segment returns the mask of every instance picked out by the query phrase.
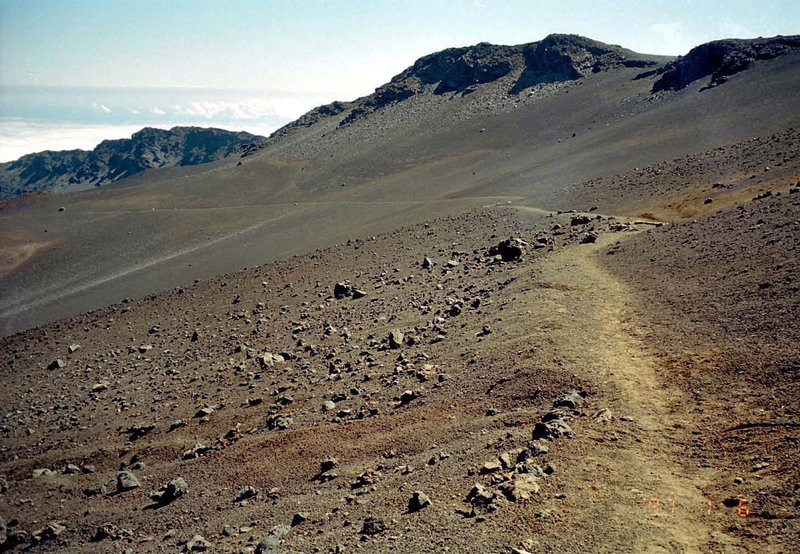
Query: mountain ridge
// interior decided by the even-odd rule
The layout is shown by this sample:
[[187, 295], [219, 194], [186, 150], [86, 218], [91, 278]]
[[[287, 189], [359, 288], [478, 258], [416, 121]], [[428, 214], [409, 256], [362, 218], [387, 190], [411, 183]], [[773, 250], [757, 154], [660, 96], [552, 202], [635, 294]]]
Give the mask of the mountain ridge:
[[423, 56], [370, 94], [351, 101], [337, 101], [314, 108], [276, 131], [244, 154], [251, 155], [257, 150], [276, 144], [299, 129], [307, 128], [325, 119], [348, 113], [337, 122], [337, 127], [344, 127], [388, 106], [406, 101], [427, 93], [436, 97], [443, 97], [447, 94], [465, 96], [475, 92], [481, 85], [496, 84], [505, 78], [510, 81], [500, 86], [501, 92], [511, 98], [520, 97], [522, 92], [538, 86], [555, 85], [576, 80], [584, 76], [620, 66], [631, 67], [652, 67], [667, 63], [672, 57], [636, 53], [617, 45], [608, 44], [575, 34], [552, 34], [539, 41], [517, 45], [497, 45], [485, 42], [470, 46], [449, 48]]
[[306, 130], [316, 125], [320, 130], [315, 139], [326, 138], [353, 124], [367, 120], [374, 114], [392, 106], [420, 101], [424, 96], [439, 104], [422, 108], [429, 113], [436, 112], [443, 99], [465, 98], [479, 90], [492, 88], [495, 97], [490, 111], [506, 110], [510, 106], [528, 101], [529, 95], [535, 101], [587, 76], [617, 68], [631, 68], [643, 70], [630, 78], [651, 80], [651, 96], [677, 91], [700, 79], [710, 78], [709, 87], [717, 86], [735, 74], [750, 68], [756, 63], [786, 54], [800, 45], [800, 35], [747, 39], [725, 39], [697, 45], [684, 56], [673, 57], [644, 54], [574, 34], [552, 34], [539, 41], [517, 45], [499, 45], [483, 42], [471, 46], [448, 48], [422, 57], [370, 94], [351, 101], [337, 101], [312, 109], [244, 151], [243, 156], [249, 156], [260, 150], [271, 149], [276, 157], [290, 159], [301, 159], [317, 153], [298, 142], [309, 142]]
[[653, 92], [665, 90], [679, 90], [700, 79], [711, 76], [708, 87], [718, 86], [737, 73], [748, 69], [758, 60], [768, 60], [787, 53], [791, 48], [800, 48], [800, 35], [784, 36], [779, 35], [771, 38], [743, 39], [725, 39], [713, 41], [696, 46], [689, 51], [686, 56], [682, 56], [656, 71], [659, 78], [653, 85]]
[[26, 155], [16, 160], [0, 164], [0, 199], [28, 192], [72, 192], [109, 183], [134, 175], [151, 168], [195, 165], [220, 159], [234, 153], [241, 147], [263, 137], [245, 132], [234, 132], [221, 129], [186, 126], [177, 126], [168, 130], [146, 127], [135, 133], [128, 139], [111, 139], [102, 141], [92, 150], [43, 151]]
[[[675, 57], [641, 54], [614, 44], [608, 44], [575, 34], [550, 34], [541, 40], [517, 45], [499, 45], [483, 42], [470, 46], [449, 48], [423, 56], [370, 94], [348, 101], [335, 101], [312, 109], [266, 137], [211, 128], [179, 127], [166, 131], [146, 127], [128, 139], [102, 141], [93, 151], [75, 150], [37, 152], [0, 165], [0, 199], [30, 192], [74, 192], [109, 183], [155, 168], [194, 165], [218, 160], [233, 155], [247, 157], [264, 150], [281, 159], [296, 160], [312, 157], [328, 147], [345, 130], [366, 121], [388, 108], [411, 102], [409, 111], [416, 112], [412, 120], [426, 119], [437, 113], [443, 101], [467, 97], [480, 90], [492, 98], [465, 111], [492, 112], [507, 111], [519, 104], [541, 99], [587, 76], [617, 68], [645, 69], [631, 78], [652, 80], [651, 95], [675, 92], [698, 80], [709, 78], [708, 88], [719, 85], [735, 74], [749, 69], [755, 62], [774, 58], [800, 47], [800, 35], [750, 39], [724, 39], [697, 45], [684, 56]], [[378, 124], [386, 134], [409, 118], [397, 112]], [[349, 142], [374, 139], [370, 134], [354, 130], [337, 140]], [[199, 147], [193, 139], [202, 133], [211, 134]], [[190, 136], [170, 139], [168, 133]], [[171, 139], [184, 145], [170, 146]]]

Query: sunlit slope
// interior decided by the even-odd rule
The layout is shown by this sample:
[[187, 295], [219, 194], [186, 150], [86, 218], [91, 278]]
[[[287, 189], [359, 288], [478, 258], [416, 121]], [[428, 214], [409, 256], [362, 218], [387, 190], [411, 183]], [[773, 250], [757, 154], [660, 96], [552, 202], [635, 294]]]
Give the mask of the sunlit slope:
[[[0, 289], [0, 319], [4, 335], [47, 321], [231, 271], [481, 205], [527, 198], [536, 205], [550, 209], [568, 209], [563, 193], [567, 186], [800, 124], [800, 55], [792, 53], [758, 64], [714, 88], [701, 91], [702, 81], [676, 92], [651, 94], [655, 77], [636, 79], [642, 68], [617, 67], [543, 90], [501, 110], [488, 106], [498, 94], [490, 85], [471, 94], [452, 94], [446, 102], [437, 97], [435, 110], [406, 113], [401, 123], [394, 125], [380, 114], [352, 123], [351, 140], [336, 140], [312, 150], [310, 158], [287, 160], [279, 142], [244, 158], [230, 158], [202, 166], [151, 171], [94, 191], [68, 196], [41, 196], [0, 212], [0, 235], [4, 251]], [[337, 125], [323, 121], [323, 132], [312, 125], [291, 137], [295, 144], [324, 140]], [[387, 109], [402, 112], [402, 102]]]

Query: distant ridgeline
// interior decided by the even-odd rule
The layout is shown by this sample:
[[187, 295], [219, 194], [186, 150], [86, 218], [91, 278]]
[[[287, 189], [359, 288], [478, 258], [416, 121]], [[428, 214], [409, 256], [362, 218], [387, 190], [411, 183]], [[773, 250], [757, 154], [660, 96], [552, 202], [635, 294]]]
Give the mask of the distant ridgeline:
[[362, 120], [389, 106], [408, 101], [421, 96], [468, 95], [486, 86], [494, 86], [507, 95], [519, 95], [535, 86], [570, 82], [592, 74], [619, 68], [642, 68], [634, 78], [654, 78], [652, 93], [681, 89], [696, 81], [710, 77], [708, 87], [719, 85], [732, 75], [749, 68], [756, 62], [777, 57], [800, 47], [800, 36], [742, 40], [730, 39], [711, 42], [694, 48], [686, 56], [678, 58], [640, 54], [616, 45], [611, 45], [576, 35], [552, 34], [538, 42], [513, 46], [506, 46], [481, 43], [471, 47], [453, 48], [425, 56], [370, 95], [348, 102], [335, 102], [314, 109], [276, 131], [267, 139], [247, 148], [245, 156], [275, 144], [326, 119], [332, 121], [340, 128]]
[[133, 135], [130, 139], [108, 140], [102, 142], [93, 150], [46, 151], [27, 155], [11, 162], [0, 164], [0, 199], [28, 192], [66, 192], [80, 190], [109, 183], [152, 168], [195, 165], [220, 159], [240, 150], [243, 146], [264, 138], [244, 132], [233, 132], [211, 128], [187, 127], [175, 127], [169, 130], [145, 128]]
[[450, 48], [421, 58], [386, 84], [376, 89], [374, 93], [351, 102], [335, 102], [314, 109], [273, 133], [261, 146], [265, 146], [285, 136], [298, 127], [308, 127], [322, 119], [348, 112], [338, 125], [344, 126], [386, 106], [422, 94], [442, 95], [447, 93], [470, 94], [483, 84], [492, 83], [509, 75], [519, 74], [508, 90], [508, 94], [516, 94], [535, 85], [568, 81], [615, 67], [639, 67], [658, 66], [672, 58], [643, 55], [615, 45], [610, 45], [576, 35], [552, 34], [541, 41], [515, 46], [506, 46], [483, 43], [468, 47]]
[[[90, 152], [79, 150], [30, 154], [10, 163], [0, 164], [0, 199], [31, 191], [60, 192], [81, 190], [118, 180], [151, 168], [192, 165], [216, 160], [232, 154], [249, 156], [265, 148], [277, 147], [272, 154], [289, 159], [306, 159], [315, 155], [314, 146], [331, 140], [340, 131], [347, 132], [396, 105], [413, 106], [417, 102], [418, 116], [423, 119], [442, 106], [442, 102], [430, 102], [426, 107], [416, 101], [441, 100], [456, 96], [462, 97], [490, 90], [506, 98], [523, 99], [523, 92], [537, 87], [558, 86], [600, 72], [629, 68], [639, 69], [632, 79], [653, 79], [652, 94], [675, 92], [699, 81], [709, 88], [723, 84], [729, 77], [747, 69], [759, 61], [771, 59], [800, 48], [800, 36], [715, 41], [695, 47], [685, 56], [677, 58], [647, 55], [575, 35], [553, 34], [537, 42], [513, 46], [482, 43], [469, 47], [451, 48], [423, 57], [371, 94], [349, 102], [334, 102], [314, 109], [276, 131], [268, 138], [216, 129], [176, 127], [168, 131], [145, 128], [130, 139], [106, 141]], [[340, 140], [350, 145], [357, 135], [348, 135]]]

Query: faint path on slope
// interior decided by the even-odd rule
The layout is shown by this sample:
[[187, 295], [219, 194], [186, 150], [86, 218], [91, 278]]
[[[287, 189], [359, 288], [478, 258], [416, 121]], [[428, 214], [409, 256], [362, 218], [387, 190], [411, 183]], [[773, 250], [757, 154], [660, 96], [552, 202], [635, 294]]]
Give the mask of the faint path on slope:
[[277, 207], [288, 208], [292, 207], [341, 206], [359, 206], [363, 205], [390, 206], [414, 206], [462, 203], [468, 201], [475, 201], [490, 202], [482, 207], [486, 207], [506, 202], [517, 201], [523, 198], [518, 196], [458, 196], [460, 197], [425, 200], [419, 200], [359, 201], [350, 200], [334, 201], [310, 201], [263, 203], [256, 203], [244, 205], [228, 205], [185, 207], [157, 207], [123, 210], [117, 209], [75, 210], [74, 213], [83, 214], [129, 214], [163, 212], [191, 212], [222, 211], [234, 209], [247, 209]]
[[[545, 332], [558, 348], [564, 368], [591, 385], [597, 394], [590, 400], [594, 408], [610, 406], [616, 421], [604, 427], [594, 421], [589, 426], [595, 445], [587, 449], [564, 474], [570, 488], [569, 501], [562, 504], [568, 513], [561, 523], [570, 523], [570, 532], [597, 533], [593, 543], [600, 551], [663, 552], [744, 552], [731, 543], [733, 538], [716, 530], [722, 529], [718, 513], [707, 516], [708, 501], [700, 490], [703, 485], [714, 479], [715, 471], [701, 469], [686, 455], [693, 425], [686, 415], [682, 391], [658, 375], [658, 361], [653, 351], [642, 338], [643, 332], [634, 313], [638, 303], [634, 293], [604, 268], [598, 256], [605, 246], [628, 237], [633, 233], [605, 233], [592, 245], [578, 244], [561, 249], [542, 259], [540, 280], [564, 285], [550, 289], [546, 301], [535, 308], [531, 315], [536, 332]], [[581, 422], [576, 422], [577, 433], [581, 433]]]

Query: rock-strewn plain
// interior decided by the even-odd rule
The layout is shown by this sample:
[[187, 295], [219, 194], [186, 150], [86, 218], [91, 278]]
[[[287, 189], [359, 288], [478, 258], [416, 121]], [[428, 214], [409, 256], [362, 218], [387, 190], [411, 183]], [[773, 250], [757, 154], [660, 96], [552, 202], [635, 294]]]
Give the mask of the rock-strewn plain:
[[[63, 216], [123, 222], [153, 217], [137, 241], [160, 228], [160, 262], [102, 281], [118, 288], [110, 305], [51, 320], [0, 340], [3, 411], [0, 415], [0, 538], [7, 549], [80, 552], [614, 552], [789, 552], [800, 538], [800, 490], [798, 486], [800, 289], [797, 284], [800, 206], [800, 140], [795, 113], [784, 96], [737, 104], [760, 89], [798, 96], [797, 58], [791, 52], [758, 61], [709, 89], [710, 74], [678, 90], [651, 91], [657, 77], [622, 64], [583, 76], [523, 107], [473, 116], [441, 108], [441, 129], [418, 135], [399, 133], [367, 152], [338, 138], [311, 146], [325, 156], [278, 160], [275, 148], [302, 148], [301, 132], [317, 133], [316, 123], [241, 157], [150, 181], [143, 176], [71, 199], [32, 197], [4, 210], [6, 230], [45, 222], [66, 252], [75, 236]], [[6, 283], [33, 283], [28, 268], [59, 268], [57, 254], [41, 251], [9, 268]], [[233, 247], [217, 275], [195, 274], [196, 265]], [[392, 112], [393, 103], [339, 129], [362, 129]], [[251, 198], [250, 206], [234, 202], [209, 210], [210, 191], [224, 188], [231, 200]], [[261, 220], [272, 209], [268, 233], [248, 235], [241, 225]], [[151, 294], [125, 295], [126, 278], [144, 280]], [[161, 264], [182, 281], [158, 281], [148, 269]], [[202, 221], [208, 245], [193, 244], [191, 222]], [[259, 248], [267, 236], [284, 256], [275, 262]], [[686, 112], [708, 112], [702, 137]], [[444, 91], [454, 105], [486, 88], [463, 96]], [[470, 61], [467, 50], [447, 59]], [[324, 228], [326, 237], [302, 240]], [[145, 202], [159, 207], [146, 216]]]

